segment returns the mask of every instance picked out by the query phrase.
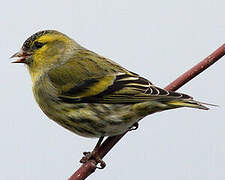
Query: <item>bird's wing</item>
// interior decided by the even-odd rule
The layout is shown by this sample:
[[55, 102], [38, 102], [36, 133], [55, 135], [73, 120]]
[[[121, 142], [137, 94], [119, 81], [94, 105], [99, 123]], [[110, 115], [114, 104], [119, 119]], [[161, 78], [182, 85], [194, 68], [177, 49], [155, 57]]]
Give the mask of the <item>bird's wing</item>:
[[153, 100], [157, 100], [163, 102], [163, 101], [167, 101], [179, 99], [191, 99], [193, 98], [185, 94], [174, 92], [169, 91], [159, 88], [155, 86], [146, 79], [142, 77], [136, 75], [134, 76], [129, 74], [121, 73], [122, 74], [117, 74], [112, 84], [111, 84], [105, 88], [105, 90], [99, 93], [94, 96], [84, 98], [82, 101], [85, 102], [109, 103], [110, 104], [125, 103], [123, 104], [131, 103], [135, 103]]
[[[150, 82], [146, 79], [134, 73], [128, 71], [126, 72], [110, 72], [104, 73], [104, 71], [91, 71], [84, 67], [76, 66], [76, 64], [70, 64], [68, 65], [63, 65], [53, 69], [48, 72], [48, 76], [53, 86], [57, 89], [58, 93], [58, 99], [64, 102], [71, 103], [83, 102], [84, 103], [99, 103], [116, 104], [122, 103], [122, 104], [143, 102], [145, 101], [154, 100], [165, 101], [182, 98], [191, 98], [190, 96], [183, 94], [174, 92], [170, 92], [155, 86]], [[59, 78], [58, 74], [62, 74]]]

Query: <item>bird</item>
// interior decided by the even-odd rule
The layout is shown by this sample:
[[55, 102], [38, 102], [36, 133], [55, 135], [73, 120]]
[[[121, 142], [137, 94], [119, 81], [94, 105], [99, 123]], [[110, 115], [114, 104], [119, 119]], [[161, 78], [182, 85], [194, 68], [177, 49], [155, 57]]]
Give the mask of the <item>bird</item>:
[[[168, 91], [155, 85], [145, 78], [121, 66], [115, 62], [83, 47], [71, 38], [61, 32], [54, 30], [42, 30], [32, 35], [24, 42], [20, 51], [14, 54], [11, 58], [19, 58], [12, 63], [22, 63], [26, 65], [32, 80], [32, 90], [36, 101], [42, 110], [49, 118], [70, 131], [78, 135], [85, 137], [91, 137], [100, 138], [94, 150], [99, 147], [104, 137], [118, 135], [124, 133], [134, 126], [142, 119], [150, 114], [161, 111], [183, 107], [187, 107], [208, 110], [207, 103], [203, 103], [195, 100], [189, 95], [172, 91]], [[94, 154], [86, 153], [82, 161], [83, 163], [90, 159]], [[105, 165], [104, 161], [98, 159], [102, 169]]]

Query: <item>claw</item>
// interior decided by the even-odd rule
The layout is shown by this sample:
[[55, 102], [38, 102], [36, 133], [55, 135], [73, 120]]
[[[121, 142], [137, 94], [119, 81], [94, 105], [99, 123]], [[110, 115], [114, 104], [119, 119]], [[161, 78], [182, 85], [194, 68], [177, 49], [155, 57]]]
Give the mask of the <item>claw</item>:
[[137, 130], [139, 126], [138, 122], [134, 123], [128, 130], [129, 131]]
[[[94, 160], [96, 163], [96, 167], [96, 168], [101, 169], [105, 168], [106, 164], [101, 158], [98, 154], [98, 150], [100, 146], [102, 141], [103, 141], [104, 137], [102, 137], [104, 136], [100, 137], [93, 151], [91, 152], [83, 152], [83, 156], [84, 155], [80, 161], [80, 163], [85, 163], [90, 160]], [[101, 166], [97, 166], [99, 163], [100, 165]]]
[[95, 167], [99, 169], [104, 169], [106, 165], [106, 164], [101, 158], [97, 157], [96, 160], [99, 164], [100, 162], [100, 167], [98, 166]]
[[[81, 163], [85, 163], [90, 160], [94, 160], [96, 163], [96, 168], [101, 169], [105, 168], [106, 164], [96, 153], [96, 151], [92, 151], [94, 152], [83, 152], [83, 156], [84, 155], [80, 161]], [[97, 164], [100, 164], [100, 166], [97, 166]]]
[[92, 155], [92, 153], [90, 152], [83, 152], [83, 156], [84, 155], [80, 161], [80, 163], [85, 163], [89, 160], [91, 159]]

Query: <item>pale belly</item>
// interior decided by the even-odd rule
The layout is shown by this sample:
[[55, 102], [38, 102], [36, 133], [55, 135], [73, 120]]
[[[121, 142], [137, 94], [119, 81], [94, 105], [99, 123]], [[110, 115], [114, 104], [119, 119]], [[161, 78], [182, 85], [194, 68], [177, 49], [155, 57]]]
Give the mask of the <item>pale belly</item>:
[[124, 132], [136, 122], [142, 118], [136, 114], [132, 109], [132, 105], [116, 104], [78, 103], [75, 104], [64, 104], [62, 109], [62, 104], [56, 104], [45, 107], [40, 105], [40, 106], [43, 111], [48, 117], [56, 122], [65, 128], [81, 136], [89, 137], [112, 136], [120, 134]]

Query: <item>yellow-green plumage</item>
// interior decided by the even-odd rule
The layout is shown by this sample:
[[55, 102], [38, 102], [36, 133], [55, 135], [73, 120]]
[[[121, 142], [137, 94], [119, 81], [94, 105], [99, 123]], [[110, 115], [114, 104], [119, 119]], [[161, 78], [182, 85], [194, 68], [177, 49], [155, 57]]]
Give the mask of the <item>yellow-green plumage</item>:
[[181, 107], [190, 107], [202, 109], [209, 109], [200, 103], [194, 100], [189, 96], [184, 94], [173, 92], [169, 92], [153, 85], [152, 83], [136, 74], [129, 71], [110, 60], [101, 56], [82, 47], [73, 40], [59, 32], [50, 30], [48, 31], [42, 31], [35, 34], [25, 41], [21, 51], [25, 54], [30, 54], [24, 57], [23, 62], [27, 64], [33, 83], [33, 92], [36, 100], [40, 107], [47, 116], [59, 124], [73, 132], [82, 136], [90, 137], [111, 136], [123, 133], [136, 122], [148, 115], [155, 112]]

